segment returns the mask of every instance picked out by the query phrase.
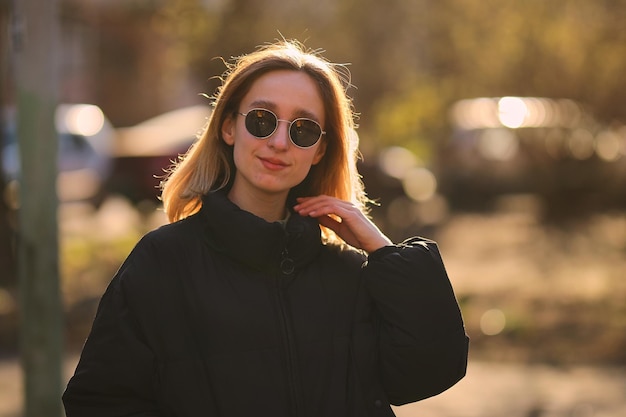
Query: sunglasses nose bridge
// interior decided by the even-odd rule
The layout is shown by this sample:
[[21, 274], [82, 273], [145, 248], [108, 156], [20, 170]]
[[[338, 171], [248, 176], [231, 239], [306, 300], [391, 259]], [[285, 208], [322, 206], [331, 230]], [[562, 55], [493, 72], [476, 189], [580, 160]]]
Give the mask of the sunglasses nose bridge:
[[[291, 140], [290, 136], [290, 132], [291, 122], [288, 120], [280, 119], [276, 118], [276, 125], [274, 130], [268, 138], [269, 139], [269, 143], [275, 147], [286, 148]], [[285, 122], [282, 125], [285, 127], [281, 127], [281, 126], [281, 122]]]

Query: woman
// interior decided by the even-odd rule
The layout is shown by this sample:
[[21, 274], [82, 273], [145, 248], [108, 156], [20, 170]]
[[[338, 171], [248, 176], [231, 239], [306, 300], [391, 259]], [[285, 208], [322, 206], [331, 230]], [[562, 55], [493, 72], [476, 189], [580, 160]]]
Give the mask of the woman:
[[214, 102], [214, 110], [204, 133], [163, 183], [163, 205], [172, 223], [146, 235], [127, 258], [105, 292], [76, 371], [63, 396], [67, 416], [318, 416], [394, 416], [390, 404], [401, 405], [441, 393], [465, 375], [468, 345], [461, 316], [435, 242], [415, 237], [395, 246], [365, 215], [366, 197], [356, 169], [357, 152], [351, 104], [344, 90], [345, 72], [295, 42], [281, 41], [239, 58], [229, 69]]

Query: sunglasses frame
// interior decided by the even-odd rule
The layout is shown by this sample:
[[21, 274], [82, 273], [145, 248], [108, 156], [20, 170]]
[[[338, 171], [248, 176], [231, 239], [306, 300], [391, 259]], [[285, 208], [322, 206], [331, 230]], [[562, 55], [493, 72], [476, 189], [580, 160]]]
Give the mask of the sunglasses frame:
[[[246, 117], [252, 112], [257, 111], [261, 111], [266, 112], [274, 116], [276, 123], [274, 128], [272, 132], [266, 136], [262, 136], [262, 137], [254, 135], [248, 128], [246, 123], [244, 122], [246, 129], [250, 134], [256, 138], [261, 140], [266, 139], [270, 137], [276, 132], [278, 128], [279, 122], [285, 122], [289, 124], [288, 131], [288, 135], [291, 143], [295, 146], [301, 149], [307, 149], [316, 145], [326, 133], [318, 122], [312, 119], [304, 117], [300, 117], [295, 119], [291, 121], [284, 119], [279, 119], [277, 115], [270, 110], [262, 108], [252, 108], [245, 113], [241, 112], [237, 114]], [[298, 121], [307, 121], [312, 122], [319, 127], [320, 134], [316, 141], [310, 145], [306, 146], [302, 146], [297, 144], [292, 137], [291, 130], [293, 124]]]

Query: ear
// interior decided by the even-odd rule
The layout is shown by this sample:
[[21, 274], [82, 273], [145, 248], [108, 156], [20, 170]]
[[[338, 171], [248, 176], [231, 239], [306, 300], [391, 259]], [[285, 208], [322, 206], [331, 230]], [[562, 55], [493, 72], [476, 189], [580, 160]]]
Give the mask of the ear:
[[225, 118], [222, 124], [221, 128], [222, 138], [226, 144], [230, 145], [234, 145], [235, 139], [235, 118], [231, 116]]
[[322, 159], [325, 154], [326, 151], [327, 143], [325, 140], [321, 140], [318, 147], [316, 151], [316, 153], [313, 159], [312, 165], [317, 165]]

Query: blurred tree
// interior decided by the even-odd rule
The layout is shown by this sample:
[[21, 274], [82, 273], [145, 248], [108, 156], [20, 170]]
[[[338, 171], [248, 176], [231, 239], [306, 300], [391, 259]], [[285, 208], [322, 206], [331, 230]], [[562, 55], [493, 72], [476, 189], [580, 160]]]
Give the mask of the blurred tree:
[[[534, 0], [519, 2], [443, 0], [428, 2], [427, 14], [413, 16], [411, 21], [421, 37], [419, 56], [421, 60], [412, 67], [399, 68], [395, 77], [374, 61], [382, 74], [394, 81], [378, 98], [375, 109], [377, 139], [382, 144], [401, 144], [428, 155], [428, 146], [448, 133], [446, 110], [452, 102], [462, 98], [482, 96], [519, 95], [573, 98], [589, 104], [595, 114], [606, 121], [615, 119], [626, 120], [626, 109], [622, 104], [621, 92], [626, 91], [626, 78], [619, 75], [626, 71], [626, 2], [606, 0], [591, 2], [580, 0], [553, 2]], [[381, 25], [390, 24], [384, 20], [384, 14], [378, 14]]]
[[162, 2], [155, 12], [152, 25], [155, 31], [165, 38], [172, 39], [169, 47], [165, 52], [169, 58], [164, 61], [176, 72], [182, 68], [192, 67], [192, 69], [198, 65], [206, 65], [212, 57], [207, 47], [211, 40], [218, 36], [216, 32], [219, 25], [219, 15], [224, 2], [218, 1], [186, 0], [173, 0]]

